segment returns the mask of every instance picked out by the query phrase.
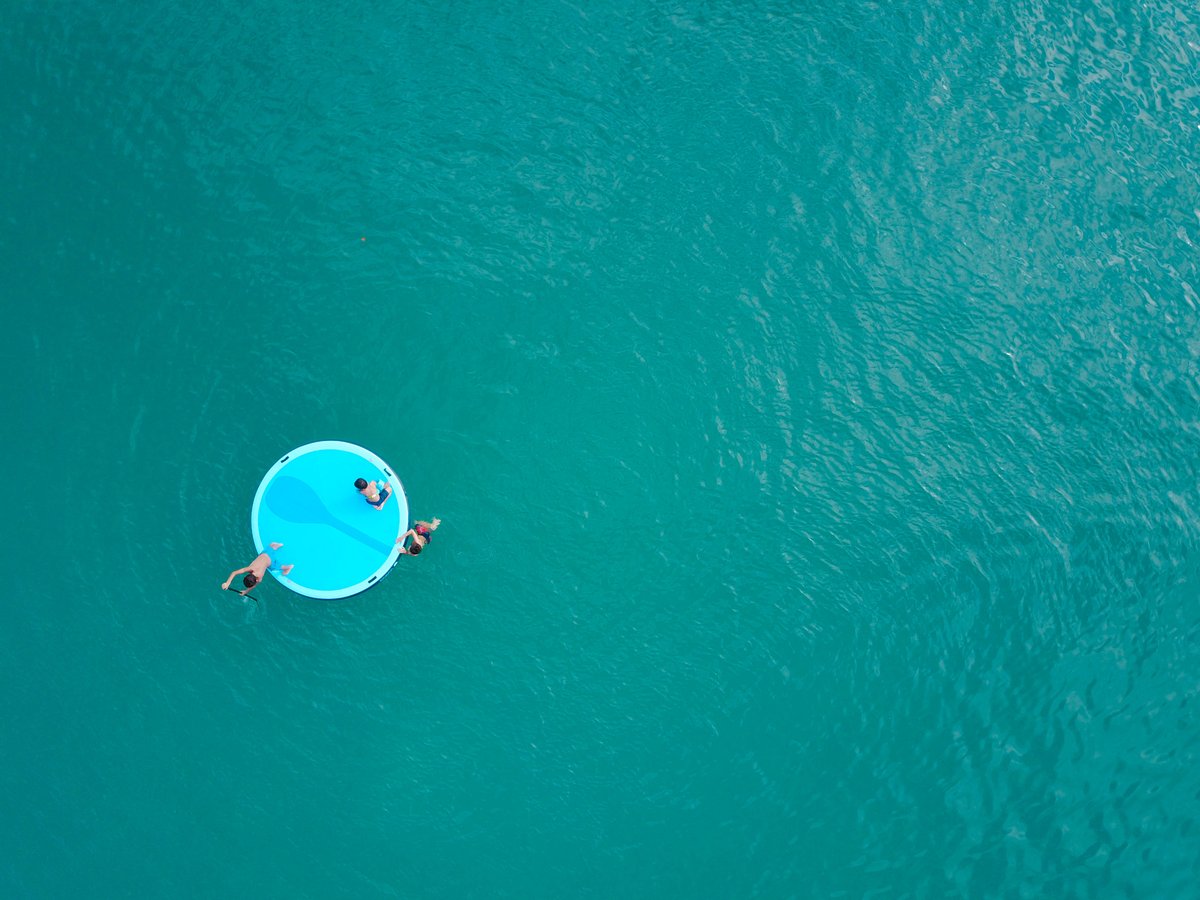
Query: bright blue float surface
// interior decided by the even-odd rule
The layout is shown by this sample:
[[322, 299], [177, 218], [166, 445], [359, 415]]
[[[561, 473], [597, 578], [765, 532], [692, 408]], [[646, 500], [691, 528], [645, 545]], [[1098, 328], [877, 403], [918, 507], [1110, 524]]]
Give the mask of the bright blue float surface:
[[[408, 504], [400, 481], [381, 458], [360, 446], [340, 441], [322, 441], [298, 447], [279, 461], [265, 475], [255, 496], [251, 516], [253, 538], [258, 551], [269, 550], [275, 563], [270, 573], [286, 587], [301, 594], [320, 599], [338, 599], [356, 594], [378, 582], [390, 569], [400, 555], [394, 540], [408, 527]], [[382, 510], [374, 509], [353, 486], [356, 478], [389, 482], [393, 492]], [[278, 566], [295, 565], [287, 577], [281, 574]], [[276, 552], [267, 548], [273, 541], [284, 545]]]

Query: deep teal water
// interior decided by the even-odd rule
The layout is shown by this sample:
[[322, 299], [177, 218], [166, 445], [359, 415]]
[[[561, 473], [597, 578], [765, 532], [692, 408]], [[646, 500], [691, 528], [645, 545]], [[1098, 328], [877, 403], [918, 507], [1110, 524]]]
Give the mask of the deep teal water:
[[[1200, 12], [1179, 0], [924, 4], [648, 3], [127, 5], [12, 2], [0, 10], [0, 371], [5, 387], [0, 664], [5, 732], [0, 748], [0, 893], [7, 897], [1191, 897], [1200, 881], [1198, 376]], [[216, 590], [226, 573], [252, 557], [247, 513], [258, 479], [283, 451], [320, 438], [356, 441], [385, 456], [403, 477], [414, 516], [445, 520], [435, 545], [359, 598], [330, 605], [269, 588], [256, 606]]]

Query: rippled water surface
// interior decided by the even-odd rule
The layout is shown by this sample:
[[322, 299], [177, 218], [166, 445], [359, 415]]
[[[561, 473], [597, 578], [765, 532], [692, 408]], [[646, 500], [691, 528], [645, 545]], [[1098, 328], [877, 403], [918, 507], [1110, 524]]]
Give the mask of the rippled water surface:
[[[7, 897], [1187, 897], [1200, 881], [1200, 615], [1198, 604], [1200, 397], [1200, 12], [1180, 0], [921, 4], [734, 2], [329, 3], [55, 4], [16, 0], [0, 12], [0, 370], [5, 386], [3, 563], [10, 583], [0, 614], [5, 739], [0, 742], [0, 893]], [[445, 520], [435, 545], [364, 595], [337, 604], [306, 600], [270, 583], [256, 605], [217, 590], [252, 554], [247, 510], [262, 473], [289, 448], [321, 438], [357, 441], [390, 460], [405, 483], [414, 516]]]

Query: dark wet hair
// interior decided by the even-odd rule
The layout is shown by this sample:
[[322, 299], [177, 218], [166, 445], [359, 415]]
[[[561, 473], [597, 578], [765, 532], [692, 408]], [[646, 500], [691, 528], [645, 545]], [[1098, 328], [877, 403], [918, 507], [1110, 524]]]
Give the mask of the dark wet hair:
[[413, 540], [410, 545], [408, 551], [410, 555], [416, 555], [420, 553], [423, 545], [417, 541]]
[[358, 490], [366, 489], [367, 485], [368, 484], [366, 480], [360, 477], [355, 480], [354, 485]]
[[243, 579], [243, 583], [246, 588], [253, 588], [259, 581], [258, 577], [251, 573], [247, 573]]

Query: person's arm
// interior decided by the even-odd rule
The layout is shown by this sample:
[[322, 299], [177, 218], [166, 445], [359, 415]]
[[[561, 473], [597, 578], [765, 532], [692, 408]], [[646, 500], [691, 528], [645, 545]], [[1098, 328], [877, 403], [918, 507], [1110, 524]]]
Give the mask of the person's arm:
[[235, 576], [251, 571], [251, 567], [245, 567], [233, 571], [222, 585], [222, 590], [227, 590]]
[[414, 529], [409, 529], [403, 534], [397, 538], [395, 543], [401, 545], [410, 537], [415, 537], [416, 533]]

